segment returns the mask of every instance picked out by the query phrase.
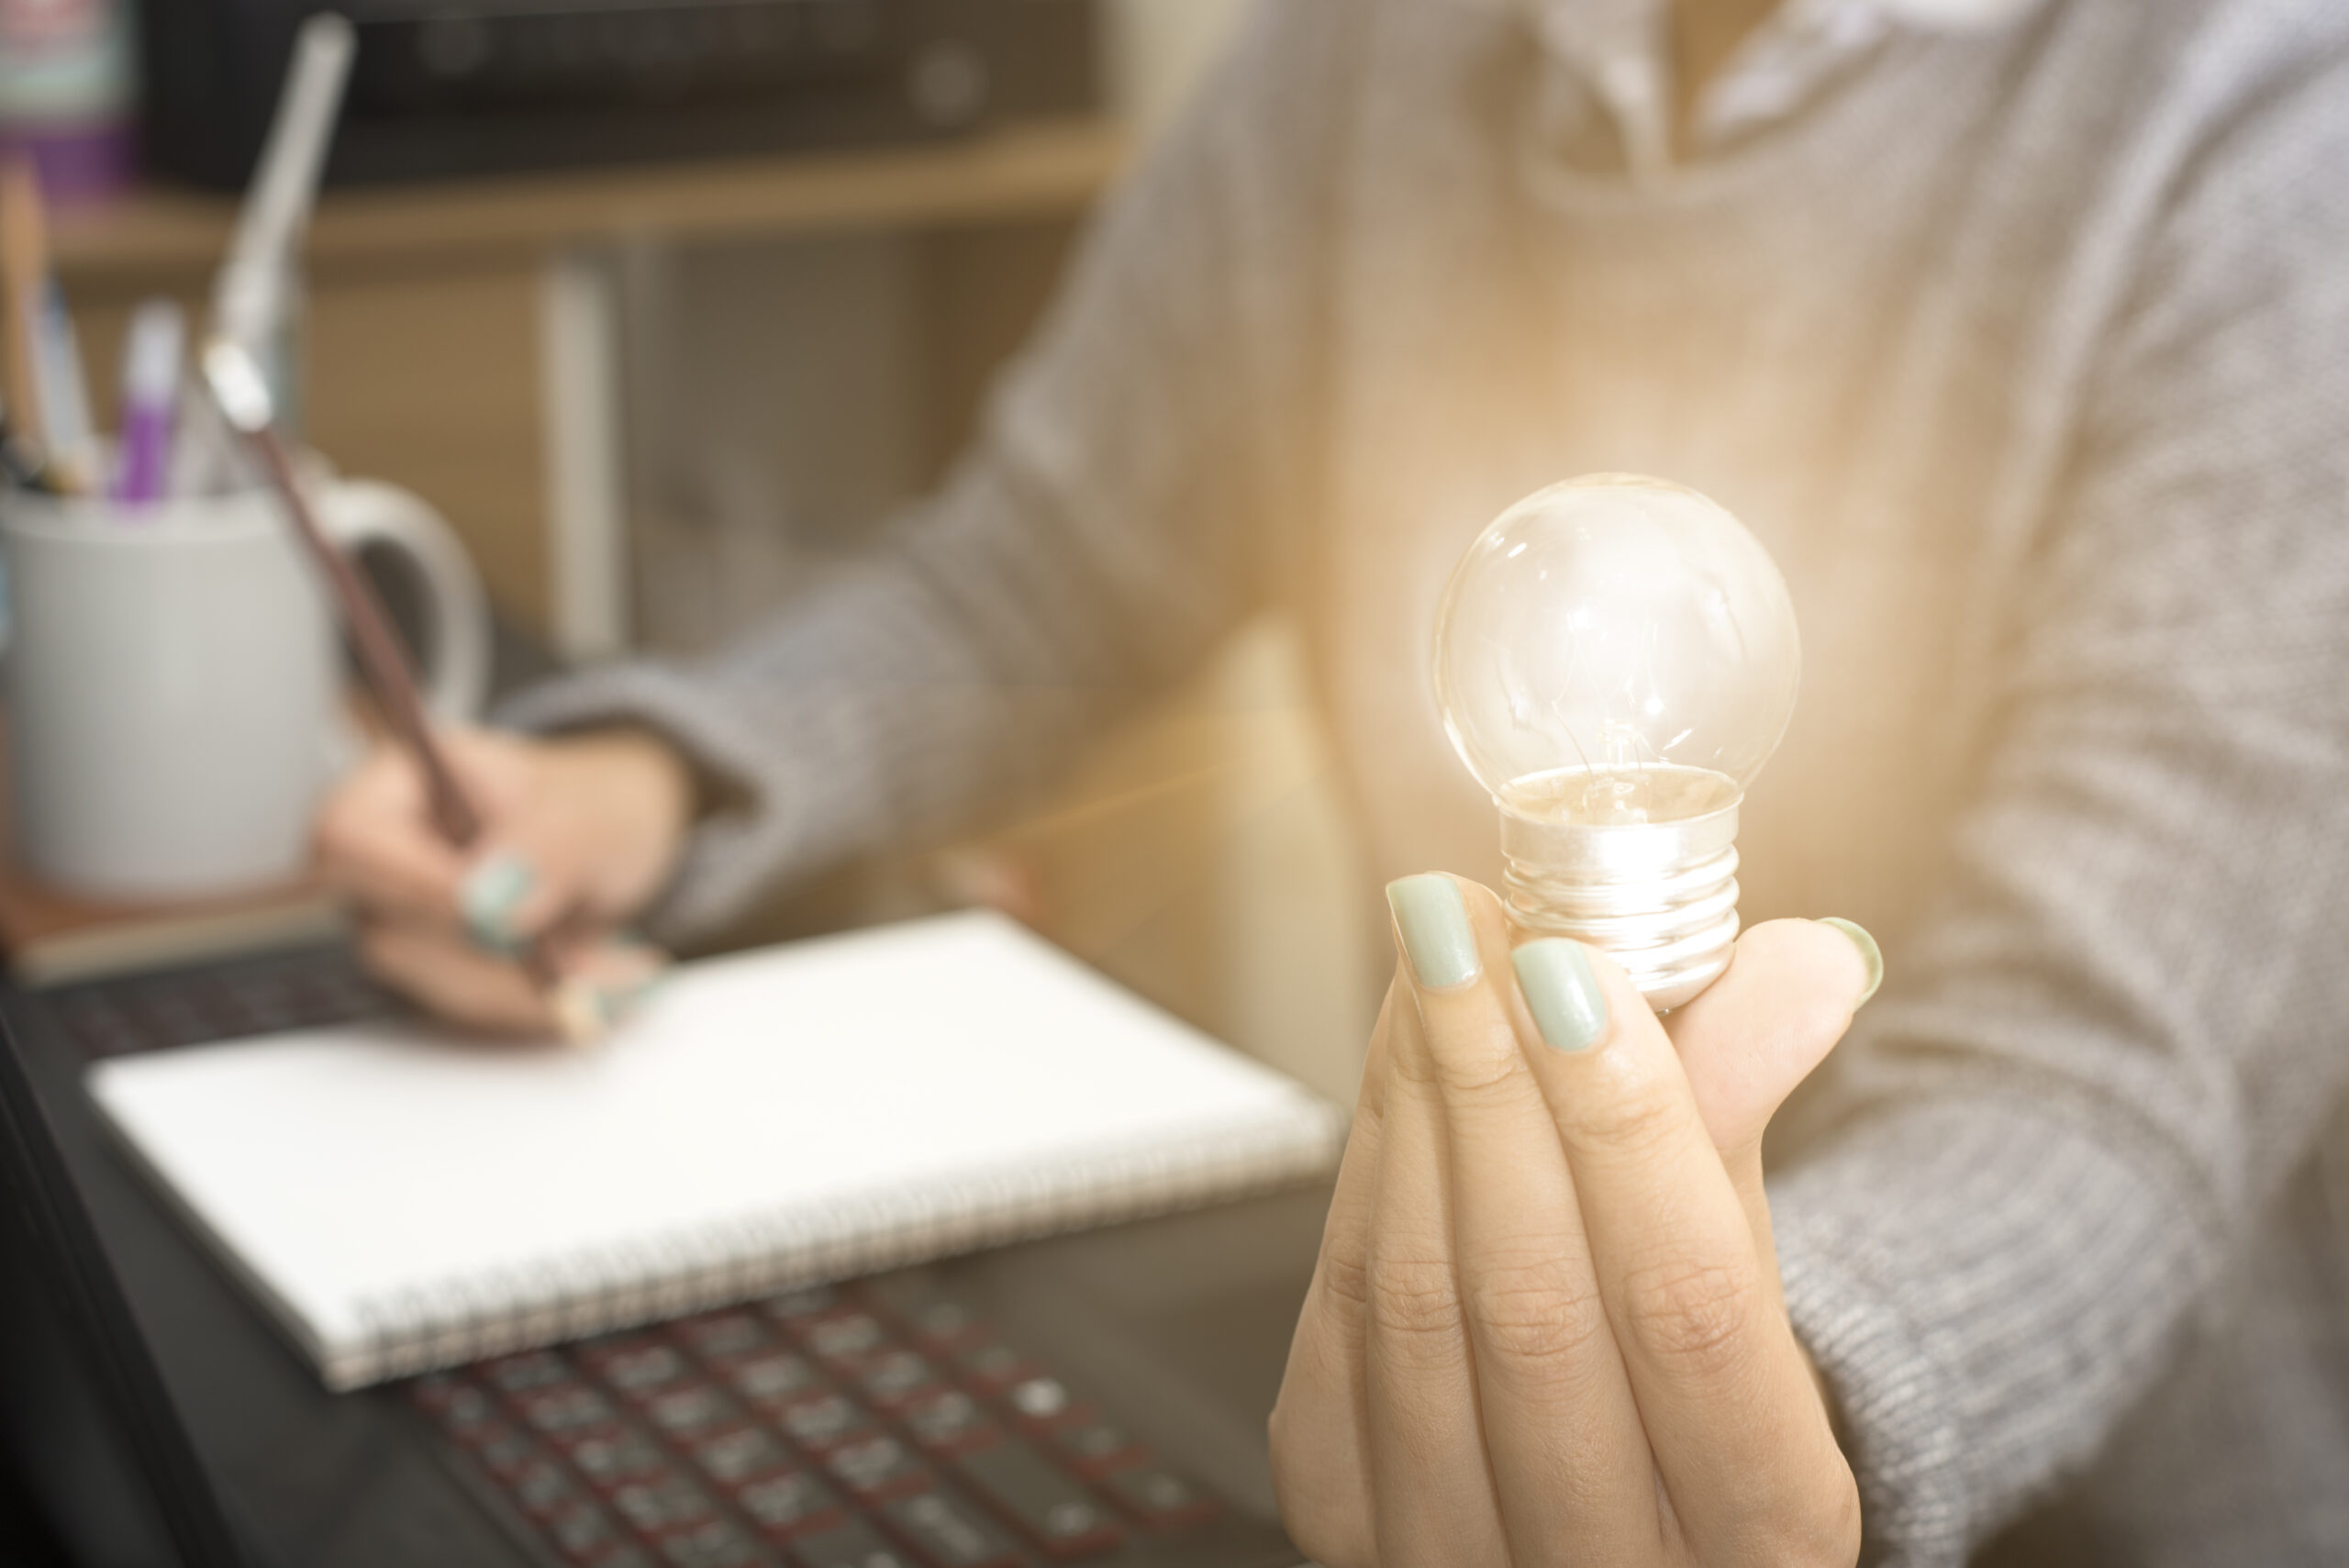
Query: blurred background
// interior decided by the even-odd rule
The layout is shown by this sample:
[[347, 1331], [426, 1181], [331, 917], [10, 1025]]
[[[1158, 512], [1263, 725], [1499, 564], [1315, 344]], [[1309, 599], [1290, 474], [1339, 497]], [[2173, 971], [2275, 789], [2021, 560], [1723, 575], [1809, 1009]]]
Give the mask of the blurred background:
[[[841, 567], [937, 479], [964, 439], [992, 377], [1036, 322], [1093, 205], [1175, 115], [1230, 35], [1241, 0], [646, 0], [590, 10], [518, 0], [461, 11], [380, 2], [349, 9], [362, 43], [308, 250], [298, 373], [305, 437], [345, 473], [389, 478], [432, 502], [462, 536], [515, 641], [572, 662], [707, 649]], [[1202, 677], [1104, 742], [1063, 794], [980, 841], [855, 870], [771, 912], [773, 936], [977, 900], [1002, 905], [1160, 1003], [1334, 1095], [1350, 1100], [1379, 984], [1346, 807], [1314, 720], [1290, 629], [1271, 619], [1244, 629]], [[74, 316], [99, 428], [116, 428], [114, 375], [131, 309], [160, 294], [201, 316], [277, 85], [296, 8], [214, 0], [0, 0], [0, 140], [33, 150], [52, 202], [55, 268]]]

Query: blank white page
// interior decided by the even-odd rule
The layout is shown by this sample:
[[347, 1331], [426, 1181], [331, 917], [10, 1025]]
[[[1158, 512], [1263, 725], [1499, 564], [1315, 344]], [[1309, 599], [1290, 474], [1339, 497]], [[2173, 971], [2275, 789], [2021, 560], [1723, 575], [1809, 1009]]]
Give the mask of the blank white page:
[[[1087, 1219], [1088, 1195], [1121, 1213], [1170, 1206], [1325, 1167], [1338, 1145], [1336, 1113], [1302, 1089], [1130, 995], [1006, 919], [970, 912], [679, 966], [607, 1041], [593, 1049], [480, 1043], [417, 1024], [368, 1023], [106, 1062], [91, 1070], [93, 1093], [121, 1138], [338, 1385], [740, 1296], [778, 1280], [885, 1262]], [[429, 1352], [404, 1344], [429, 1325], [444, 1341]]]

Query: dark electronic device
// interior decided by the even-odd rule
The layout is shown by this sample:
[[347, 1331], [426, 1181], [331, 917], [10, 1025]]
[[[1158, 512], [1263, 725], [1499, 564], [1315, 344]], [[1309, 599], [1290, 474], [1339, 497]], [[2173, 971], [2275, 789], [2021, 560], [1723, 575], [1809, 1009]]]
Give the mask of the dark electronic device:
[[0, 1451], [38, 1499], [50, 1527], [78, 1560], [142, 1568], [182, 1562], [193, 1568], [233, 1568], [244, 1562], [159, 1375], [50, 1131], [46, 1113], [11, 1045], [0, 1040]]
[[427, 1564], [437, 1568], [1279, 1568], [1298, 1560], [1265, 1511], [1262, 1425], [1311, 1264], [1327, 1188], [1017, 1247], [339, 1396], [327, 1395], [104, 1144], [76, 1078], [87, 1060], [366, 1015], [395, 1005], [338, 949], [321, 949], [30, 995], [0, 984], [0, 1459], [75, 1560], [132, 1568]]
[[[359, 40], [343, 114], [326, 171], [329, 184], [469, 175], [763, 151], [891, 144], [961, 134], [1008, 119], [1075, 115], [1097, 106], [1095, 0], [344, 0]], [[312, 0], [153, 0], [143, 7], [143, 148], [150, 168], [216, 186], [241, 187], [251, 172], [273, 111], [295, 30]]]

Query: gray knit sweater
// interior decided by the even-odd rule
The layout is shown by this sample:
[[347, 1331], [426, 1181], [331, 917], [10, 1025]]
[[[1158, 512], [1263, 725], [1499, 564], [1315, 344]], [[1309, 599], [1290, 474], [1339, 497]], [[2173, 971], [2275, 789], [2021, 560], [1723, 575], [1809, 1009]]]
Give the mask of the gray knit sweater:
[[665, 915], [674, 929], [709, 929], [765, 887], [883, 840], [943, 831], [1048, 779], [1082, 737], [1266, 604], [1302, 617], [1381, 872], [1495, 870], [1492, 811], [1447, 751], [1427, 687], [1425, 650], [1439, 587], [1464, 542], [1516, 495], [1589, 470], [1651, 471], [1715, 495], [1763, 537], [1792, 585], [1808, 655], [1799, 714], [1745, 816], [1746, 916], [1842, 914], [1883, 938], [1890, 976], [1776, 1151], [1773, 1196], [1790, 1311], [1841, 1400], [1876, 1558], [1954, 1565], [2021, 1518], [1997, 1551], [2135, 1563], [2349, 1562], [2349, 7], [2335, 0], [2053, 0], [1984, 33], [1933, 32], [1849, 4], [1797, 4], [1722, 85], [1694, 161], [1661, 169], [1635, 126], [1639, 83], [1591, 46], [1625, 4], [1551, 5], [1546, 33], [1512, 6], [1460, 0], [1272, 0], [1192, 116], [1102, 216], [1047, 329], [1000, 387], [980, 441], [874, 564], [707, 665], [615, 669], [531, 698], [517, 717], [542, 727], [633, 716], [662, 728], [748, 803], [702, 828]]

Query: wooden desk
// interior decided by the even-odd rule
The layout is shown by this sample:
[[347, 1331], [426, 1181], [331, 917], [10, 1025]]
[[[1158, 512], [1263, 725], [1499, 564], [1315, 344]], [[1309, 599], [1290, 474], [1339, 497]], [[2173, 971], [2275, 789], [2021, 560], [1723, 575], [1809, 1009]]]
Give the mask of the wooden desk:
[[[1120, 169], [1129, 146], [1122, 128], [1106, 119], [1032, 124], [953, 143], [812, 155], [779, 155], [328, 192], [309, 233], [306, 385], [308, 436], [344, 469], [407, 484], [445, 511], [469, 543], [500, 606], [576, 658], [610, 654], [628, 645], [627, 517], [616, 260], [630, 245], [896, 230], [937, 236], [936, 379], [964, 402], [1025, 329], [1071, 226]], [[129, 309], [142, 297], [163, 293], [199, 312], [234, 220], [235, 201], [217, 194], [153, 187], [92, 212], [60, 215], [53, 236], [59, 271], [75, 309], [101, 419], [112, 425], [113, 373]]]

